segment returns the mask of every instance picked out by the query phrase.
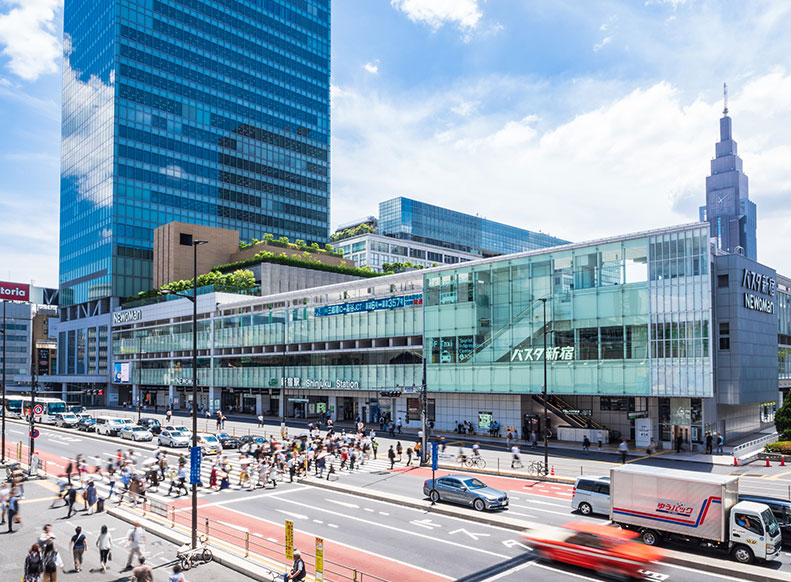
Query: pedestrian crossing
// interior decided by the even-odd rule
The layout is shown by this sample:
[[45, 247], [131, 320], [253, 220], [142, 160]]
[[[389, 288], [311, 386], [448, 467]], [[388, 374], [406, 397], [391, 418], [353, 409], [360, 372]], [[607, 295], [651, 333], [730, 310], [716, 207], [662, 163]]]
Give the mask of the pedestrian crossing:
[[[210, 498], [231, 491], [252, 490], [248, 480], [240, 485], [239, 480], [242, 465], [240, 453], [234, 451], [225, 453], [222, 457], [231, 464], [230, 485], [226, 490], [218, 491], [209, 487], [212, 468], [217, 460], [217, 456], [204, 457], [200, 472], [202, 485], [198, 489], [198, 498]], [[101, 477], [90, 472], [85, 480], [85, 484], [93, 478], [98, 495], [108, 503], [116, 503], [124, 489], [118, 472], [114, 478], [115, 482], [112, 488], [105, 468], [108, 460], [102, 459]], [[191, 490], [188, 476], [186, 485], [188, 494], [180, 493], [175, 486], [171, 495], [167, 494], [170, 487], [170, 479], [166, 477], [156, 488], [148, 488], [145, 495], [148, 500], [164, 503], [170, 503], [180, 498], [186, 498]], [[387, 473], [390, 469], [390, 461], [381, 457], [377, 459], [370, 458], [363, 463], [355, 466], [351, 473]], [[335, 458], [334, 467], [336, 475], [349, 474], [349, 468], [341, 469], [340, 458]], [[149, 459], [137, 459], [136, 468], [142, 472], [142, 467], [149, 465]], [[284, 474], [279, 474], [277, 480], [281, 482], [290, 480], [287, 470]], [[128, 492], [123, 494], [123, 503], [128, 503], [131, 499]], [[396, 469], [403, 468], [406, 464], [406, 458], [403, 462], [394, 464]], [[311, 475], [315, 474], [315, 468], [311, 466]], [[171, 462], [169, 468], [175, 468], [176, 464]], [[328, 471], [330, 467], [326, 467], [324, 474]], [[261, 489], [260, 485], [255, 489]]]

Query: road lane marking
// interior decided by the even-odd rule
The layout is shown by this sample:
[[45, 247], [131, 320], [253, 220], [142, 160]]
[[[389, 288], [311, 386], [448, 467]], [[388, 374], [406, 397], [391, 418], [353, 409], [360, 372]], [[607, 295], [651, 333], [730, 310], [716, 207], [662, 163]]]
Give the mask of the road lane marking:
[[587, 580], [593, 582], [600, 582], [600, 579], [596, 579], [571, 572], [548, 566], [548, 565], [537, 562], [533, 562], [537, 567], [554, 572], [584, 580]]
[[520, 571], [536, 563], [534, 560], [532, 560], [522, 564], [498, 574], [492, 577], [487, 578], [480, 582], [493, 582], [500, 579]]
[[291, 512], [279, 509], [275, 510], [283, 514], [294, 518], [295, 519], [308, 519], [308, 516]]
[[298, 506], [330, 514], [334, 516], [368, 524], [393, 531], [395, 531], [436, 542], [482, 553], [504, 559], [511, 558], [509, 556], [487, 550], [450, 541], [423, 534], [399, 527], [393, 526], [370, 520], [340, 513], [324, 508], [318, 507], [292, 500], [290, 503], [293, 506]]
[[[702, 573], [703, 571], [672, 564], [665, 562], [661, 563], [662, 568], [673, 568], [690, 572], [698, 574]], [[705, 575], [720, 578], [726, 580], [730, 580], [738, 582], [743, 582], [744, 578], [736, 578], [707, 571], [705, 571]]]
[[325, 501], [346, 507], [352, 509], [359, 509], [359, 505], [340, 501], [331, 499], [325, 499]]
[[[240, 497], [212, 503], [199, 504], [199, 509], [217, 506], [224, 506], [233, 503], [258, 499], [262, 498], [277, 497], [286, 494], [300, 491], [310, 488], [307, 486], [303, 486], [289, 489], [284, 489], [280, 491], [271, 493], [264, 493], [256, 495]], [[179, 512], [184, 511], [191, 511], [191, 507], [184, 507], [175, 510]]]

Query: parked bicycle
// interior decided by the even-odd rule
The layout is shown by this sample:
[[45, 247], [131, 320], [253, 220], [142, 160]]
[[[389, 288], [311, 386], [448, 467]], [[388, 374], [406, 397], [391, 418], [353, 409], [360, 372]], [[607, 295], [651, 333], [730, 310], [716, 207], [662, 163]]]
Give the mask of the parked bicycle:
[[199, 563], [210, 563], [213, 559], [213, 554], [208, 545], [208, 537], [204, 536], [198, 536], [200, 546], [193, 549], [187, 544], [178, 549], [176, 557], [180, 564], [183, 570], [188, 570]]
[[547, 471], [546, 466], [542, 461], [531, 461], [528, 466], [528, 471], [531, 475], [535, 475], [539, 476], [541, 475], [545, 475]]

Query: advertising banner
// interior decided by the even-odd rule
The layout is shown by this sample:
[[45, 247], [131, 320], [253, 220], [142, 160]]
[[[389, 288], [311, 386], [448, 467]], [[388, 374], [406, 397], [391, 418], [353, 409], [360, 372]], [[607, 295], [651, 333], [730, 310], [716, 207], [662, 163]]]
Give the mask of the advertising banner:
[[5, 282], [0, 282], [0, 299], [15, 301], [22, 301], [26, 302], [30, 301], [30, 285], [26, 284]]
[[113, 383], [130, 383], [130, 363], [126, 362], [124, 363], [114, 363]]

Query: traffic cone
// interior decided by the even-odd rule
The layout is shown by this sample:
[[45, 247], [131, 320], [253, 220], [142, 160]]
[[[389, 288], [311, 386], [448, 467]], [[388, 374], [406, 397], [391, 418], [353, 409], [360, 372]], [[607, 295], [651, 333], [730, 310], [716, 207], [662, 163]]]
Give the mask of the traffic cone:
[[765, 466], [767, 467], [771, 467], [770, 461], [768, 457], [766, 457], [765, 462]]
[[784, 456], [781, 456], [780, 462], [780, 466], [785, 466]]
[[738, 460], [737, 457], [734, 456], [733, 459], [733, 466], [739, 466]]
[[551, 476], [555, 476], [554, 466], [551, 466]]

